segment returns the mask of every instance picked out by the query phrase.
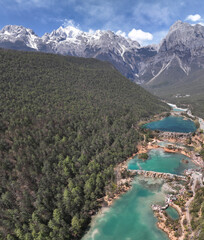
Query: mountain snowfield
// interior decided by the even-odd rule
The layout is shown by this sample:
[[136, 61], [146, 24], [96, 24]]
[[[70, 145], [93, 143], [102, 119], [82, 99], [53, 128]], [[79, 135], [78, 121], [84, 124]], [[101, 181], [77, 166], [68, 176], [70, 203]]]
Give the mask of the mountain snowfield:
[[[184, 96], [188, 96], [192, 94], [201, 94], [204, 90], [204, 82], [202, 77], [204, 72], [204, 26], [197, 24], [194, 26], [179, 20], [172, 25], [167, 35], [158, 45], [142, 46], [137, 42], [117, 34], [111, 31], [100, 30], [88, 32], [84, 32], [72, 26], [60, 27], [50, 33], [46, 33], [41, 37], [37, 36], [32, 30], [21, 26], [9, 25], [4, 27], [0, 32], [0, 47], [20, 50], [37, 51], [90, 58], [95, 58], [112, 63], [123, 75], [135, 82], [140, 84], [154, 93], [162, 97], [168, 95], [175, 96], [179, 95]], [[182, 92], [183, 87], [187, 90]]]
[[[36, 35], [31, 29], [26, 28], [22, 26], [10, 25], [6, 25], [0, 32], [0, 40], [2, 45], [4, 41], [5, 42], [12, 42], [21, 41], [28, 47], [40, 51], [42, 47], [41, 44], [51, 45], [53, 53], [67, 54], [71, 51], [80, 54], [84, 55], [85, 58], [87, 54], [85, 51], [87, 47], [103, 47], [105, 51], [105, 49], [112, 50], [117, 49], [122, 56], [124, 52], [132, 48], [140, 48], [140, 44], [136, 41], [117, 35], [111, 31], [99, 30], [92, 32], [84, 32], [72, 26], [62, 27], [62, 26], [55, 30], [50, 33], [45, 33], [41, 38]], [[82, 50], [76, 49], [78, 47]]]
[[39, 37], [30, 29], [25, 28], [21, 26], [9, 25], [3, 28], [0, 32], [0, 47], [21, 50], [25, 50], [40, 51], [60, 54], [90, 58], [95, 58], [111, 62], [122, 74], [131, 79], [135, 80], [138, 73], [139, 66], [138, 65], [146, 55], [151, 55], [156, 53], [156, 48], [151, 46], [145, 47], [141, 47], [139, 43], [128, 38], [118, 35], [111, 31], [99, 30], [92, 32], [84, 32], [72, 26], [61, 27], [49, 33], [45, 33], [42, 37]]

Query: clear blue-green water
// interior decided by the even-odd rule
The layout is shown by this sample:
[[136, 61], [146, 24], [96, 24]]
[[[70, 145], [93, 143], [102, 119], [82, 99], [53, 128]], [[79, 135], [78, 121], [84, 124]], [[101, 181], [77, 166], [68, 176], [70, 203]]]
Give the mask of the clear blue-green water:
[[177, 108], [173, 108], [172, 111], [179, 112], [186, 112], [186, 110], [184, 109]]
[[[162, 188], [163, 183], [161, 179], [145, 178], [137, 176], [132, 183], [132, 189], [115, 201], [111, 207], [103, 209], [102, 213], [97, 214], [92, 220], [90, 229], [81, 240], [167, 240], [168, 238], [166, 234], [156, 227], [157, 220], [154, 216], [151, 208], [151, 204], [164, 204], [165, 194]], [[140, 169], [178, 174], [182, 174], [185, 169], [192, 168], [196, 168], [192, 161], [185, 156], [181, 154], [166, 153], [161, 149], [154, 149], [149, 152], [149, 158], [145, 161], [141, 160], [136, 157], [129, 161], [128, 166], [129, 169]], [[174, 117], [170, 116], [160, 121], [150, 123], [145, 125], [146, 127], [163, 131], [182, 132], [192, 132], [196, 130], [195, 124], [191, 121], [186, 121], [181, 117]], [[167, 213], [173, 218], [177, 218], [176, 212], [170, 208]], [[187, 159], [188, 163], [182, 162], [182, 159]]]
[[165, 233], [158, 229], [156, 225], [157, 221], [153, 214], [151, 207], [151, 204], [157, 203], [163, 205], [165, 196], [163, 191], [161, 189], [162, 185], [162, 181], [157, 179], [157, 180], [139, 177], [137, 177], [133, 182], [131, 190], [125, 194], [121, 196], [121, 198], [115, 201], [115, 202], [111, 207], [106, 209], [103, 213], [97, 215], [92, 222], [91, 228], [87, 234], [81, 240], [167, 240], [168, 238]]
[[182, 146], [184, 146], [179, 144], [179, 145], [177, 143], [173, 143], [168, 141], [160, 141], [162, 142], [158, 142], [157, 145], [161, 147], [167, 147], [168, 145]]
[[165, 118], [164, 118], [161, 120], [148, 123], [144, 125], [144, 128], [148, 128], [152, 130], [156, 130], [172, 132], [180, 132], [185, 133], [192, 132], [196, 131], [196, 127], [194, 122], [190, 120], [184, 120], [183, 117], [173, 116], [169, 116]]
[[168, 215], [174, 220], [180, 219], [179, 218], [179, 214], [175, 208], [169, 207], [165, 210]]
[[[136, 177], [132, 185], [132, 189], [128, 192], [120, 197], [120, 199], [116, 200], [112, 206], [102, 213], [95, 216], [91, 224], [91, 227], [87, 234], [83, 237], [83, 240], [144, 240], [167, 240], [168, 238], [165, 233], [158, 229], [156, 225], [157, 220], [154, 216], [151, 208], [151, 204], [159, 204], [164, 205], [165, 194], [162, 188], [163, 183], [162, 180], [149, 178]], [[177, 174], [182, 174], [185, 169], [190, 168], [197, 168], [185, 155], [179, 154], [166, 153], [161, 149], [154, 149], [149, 152], [149, 159], [145, 161], [140, 160], [136, 157], [128, 162], [128, 169], [138, 169], [138, 163], [143, 169]], [[176, 212], [173, 210], [169, 209], [169, 215], [173, 218], [177, 219]], [[189, 163], [188, 164], [182, 163], [182, 159], [188, 159]]]
[[[163, 151], [165, 150], [158, 148], [160, 149], [153, 149], [148, 153], [149, 157], [147, 160], [139, 160], [137, 156], [130, 160], [128, 164], [128, 169], [132, 170], [136, 170], [141, 169], [148, 171], [164, 172], [171, 173], [181, 175], [185, 169], [193, 168], [197, 168], [197, 167], [189, 158], [184, 155], [175, 153], [167, 153]], [[183, 159], [188, 160], [188, 163], [185, 163], [182, 161]]]

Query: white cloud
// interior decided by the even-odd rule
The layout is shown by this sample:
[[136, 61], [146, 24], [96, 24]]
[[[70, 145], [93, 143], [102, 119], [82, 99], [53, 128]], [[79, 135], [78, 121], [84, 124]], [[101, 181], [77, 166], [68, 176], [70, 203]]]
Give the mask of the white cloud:
[[134, 8], [133, 12], [135, 21], [138, 23], [147, 24], [151, 24], [162, 25], [164, 24], [169, 25], [169, 23], [171, 23], [177, 10], [169, 6], [165, 6], [165, 4], [159, 3], [155, 3], [155, 1], [152, 2], [154, 3], [148, 3], [148, 1], [141, 1], [140, 3], [135, 5]]
[[[144, 32], [143, 30], [139, 29], [138, 30], [134, 28], [128, 33], [127, 33], [121, 30], [119, 30], [116, 32], [114, 32], [118, 35], [122, 36], [126, 38], [130, 38], [131, 40], [138, 41], [140, 44], [145, 45], [150, 44], [153, 39], [153, 35], [152, 34], [148, 32]], [[165, 34], [162, 32], [163, 33], [162, 36]]]
[[64, 19], [59, 21], [63, 22], [62, 25], [64, 27], [70, 26], [75, 27], [78, 27], [78, 25], [76, 26], [75, 22], [73, 21], [75, 20], [69, 19]]
[[189, 20], [195, 22], [201, 20], [201, 16], [198, 14], [194, 14], [196, 15], [188, 15], [186, 19], [187, 20]]
[[121, 36], [126, 37], [126, 33], [121, 31], [122, 30], [118, 30], [116, 33], [116, 34]]
[[92, 35], [93, 34], [96, 32], [92, 29], [89, 29], [88, 33]]
[[204, 26], [204, 22], [200, 22], [197, 24]]
[[61, 26], [65, 28], [69, 26], [71, 26], [78, 29], [80, 28], [80, 25], [75, 23], [76, 22], [72, 19], [66, 19], [68, 18], [63, 19], [51, 18], [48, 20], [52, 21], [59, 22]]
[[27, 8], [25, 7], [32, 8], [36, 7], [39, 8], [48, 8], [51, 4], [51, 2], [47, 0], [15, 0], [16, 3], [23, 8]]
[[145, 41], [151, 41], [153, 39], [153, 35], [151, 33], [142, 31], [141, 29], [136, 30], [134, 27], [128, 34], [128, 36], [130, 39], [138, 41], [139, 43], [143, 43]]
[[96, 1], [97, 2], [93, 3], [95, 1], [90, 0], [91, 1], [87, 0], [85, 1], [81, 1], [81, 4], [77, 4], [75, 7], [76, 12], [83, 13], [90, 17], [88, 19], [93, 21], [93, 17], [96, 20], [108, 20], [114, 16], [115, 16], [115, 10], [113, 7], [111, 2], [107, 1]]

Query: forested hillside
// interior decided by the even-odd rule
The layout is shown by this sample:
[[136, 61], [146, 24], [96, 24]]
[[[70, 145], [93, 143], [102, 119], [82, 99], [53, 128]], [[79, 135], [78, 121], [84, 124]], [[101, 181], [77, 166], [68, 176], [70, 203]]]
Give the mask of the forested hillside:
[[204, 239], [204, 189], [203, 187], [199, 189], [198, 189], [196, 193], [195, 197], [191, 205], [190, 211], [191, 215], [191, 222], [192, 230], [196, 232], [195, 237], [196, 240], [200, 240]]
[[18, 52], [10, 50], [0, 50], [0, 239], [17, 239], [58, 240], [79, 239], [87, 228], [92, 211], [98, 208], [97, 199], [103, 196], [105, 192], [105, 186], [111, 188], [114, 181], [113, 166], [122, 161], [136, 151], [136, 144], [140, 136], [136, 129], [138, 120], [169, 109], [168, 107], [140, 87], [128, 80], [115, 70], [110, 64], [93, 59], [87, 59], [39, 53]]

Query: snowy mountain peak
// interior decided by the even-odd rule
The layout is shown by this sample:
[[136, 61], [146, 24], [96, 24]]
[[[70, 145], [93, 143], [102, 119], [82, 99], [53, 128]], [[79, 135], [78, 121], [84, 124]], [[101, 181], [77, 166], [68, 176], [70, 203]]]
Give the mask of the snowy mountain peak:
[[62, 27], [60, 27], [56, 30], [55, 30], [49, 35], [52, 36], [56, 36], [54, 35], [61, 36], [66, 36], [66, 38], [76, 38], [78, 36], [83, 34], [84, 33], [80, 30], [72, 26], [68, 26], [64, 28], [65, 27], [60, 26]]
[[[88, 32], [84, 32], [75, 27], [71, 26], [61, 27], [53, 31], [49, 34], [46, 33], [42, 38], [42, 41], [47, 44], [48, 43], [54, 45], [55, 50], [58, 53], [65, 54], [66, 48], [68, 53], [72, 55], [76, 55], [87, 56], [84, 53], [88, 46], [93, 49], [101, 49], [102, 52], [107, 52], [108, 50], [122, 52], [122, 54], [129, 49], [138, 48], [140, 47], [139, 43], [118, 35], [110, 30], [98, 30], [94, 31], [92, 30]], [[75, 47], [78, 46], [78, 49]]]
[[14, 43], [17, 41], [24, 43], [27, 47], [38, 50], [37, 49], [37, 43], [39, 39], [39, 38], [31, 29], [23, 27], [24, 26], [10, 25], [6, 25], [0, 32], [0, 42], [10, 42]]
[[34, 50], [53, 53], [83, 57], [89, 57], [111, 62], [120, 72], [129, 78], [142, 83], [148, 80], [151, 75], [152, 79], [156, 79], [159, 73], [162, 73], [167, 70], [172, 66], [177, 64], [184, 74], [188, 74], [190, 70], [190, 63], [199, 57], [201, 59], [204, 55], [204, 27], [198, 24], [194, 26], [179, 20], [172, 25], [168, 33], [159, 45], [152, 45], [141, 47], [138, 42], [111, 31], [107, 30], [100, 30], [84, 32], [74, 26], [60, 27], [50, 33], [45, 33], [42, 37], [38, 37], [32, 30], [21, 26], [11, 25], [5, 26], [0, 32], [0, 47], [11, 48], [25, 50]]
[[13, 35], [17, 36], [15, 35], [31, 34], [37, 37], [37, 36], [32, 29], [26, 28], [22, 26], [14, 25], [6, 25], [0, 32], [2, 34]]

